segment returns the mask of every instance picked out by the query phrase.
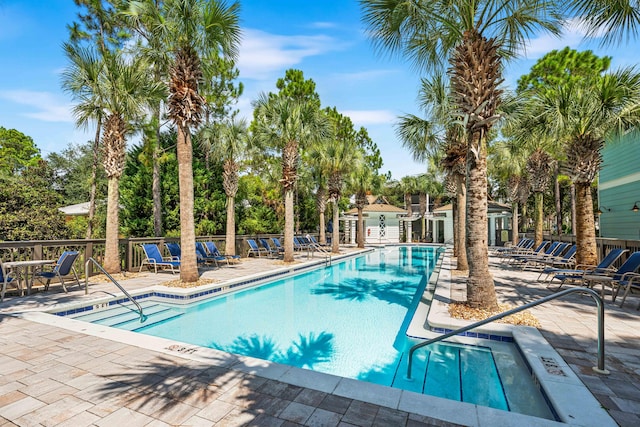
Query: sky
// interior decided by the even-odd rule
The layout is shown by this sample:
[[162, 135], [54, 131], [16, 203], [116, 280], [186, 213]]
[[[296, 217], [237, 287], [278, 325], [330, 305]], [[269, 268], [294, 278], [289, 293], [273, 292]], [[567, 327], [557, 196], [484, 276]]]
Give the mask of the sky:
[[[393, 179], [425, 172], [426, 166], [413, 161], [410, 152], [403, 147], [395, 131], [396, 117], [409, 113], [421, 115], [416, 100], [420, 77], [415, 67], [405, 59], [375, 49], [365, 31], [358, 0], [240, 0], [242, 37], [238, 67], [245, 90], [238, 104], [241, 115], [251, 117], [251, 103], [262, 92], [276, 91], [275, 83], [290, 67], [302, 70], [306, 78], [313, 79], [323, 107], [335, 107], [344, 115], [348, 115], [357, 127], [364, 126], [380, 149], [384, 161], [382, 172], [391, 171]], [[67, 65], [61, 46], [69, 38], [66, 26], [76, 20], [79, 9], [72, 0], [0, 0], [0, 126], [17, 130], [33, 138], [43, 157], [53, 152], [60, 152], [71, 144], [82, 144], [93, 138], [96, 129], [76, 129], [71, 113], [72, 98], [60, 88], [60, 74]], [[524, 56], [504, 69], [505, 84], [513, 88], [519, 76], [527, 73], [536, 60], [549, 51], [569, 46], [578, 50], [590, 49], [600, 56], [609, 55], [613, 57], [612, 68], [638, 64], [640, 42], [634, 41], [616, 48], [600, 48], [597, 40], [585, 41], [579, 28], [575, 26], [558, 38], [543, 35], [532, 38]]]

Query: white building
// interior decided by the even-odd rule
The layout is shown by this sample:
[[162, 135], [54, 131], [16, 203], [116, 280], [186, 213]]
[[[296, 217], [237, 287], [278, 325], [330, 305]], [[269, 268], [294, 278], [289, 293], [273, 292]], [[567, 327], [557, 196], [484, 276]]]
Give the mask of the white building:
[[[365, 206], [363, 210], [365, 244], [378, 244], [401, 243], [401, 231], [400, 222], [402, 217], [406, 216], [407, 211], [392, 205], [381, 203], [373, 203]], [[345, 231], [347, 243], [356, 244], [357, 208], [353, 208], [348, 211], [346, 211], [341, 219], [345, 225]]]

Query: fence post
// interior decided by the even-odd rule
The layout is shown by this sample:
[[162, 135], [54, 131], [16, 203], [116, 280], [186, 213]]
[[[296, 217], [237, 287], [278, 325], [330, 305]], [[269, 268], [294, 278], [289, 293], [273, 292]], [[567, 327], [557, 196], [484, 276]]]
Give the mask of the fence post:
[[43, 248], [42, 244], [35, 244], [33, 248], [33, 252], [32, 257], [33, 260], [42, 260], [43, 258]]

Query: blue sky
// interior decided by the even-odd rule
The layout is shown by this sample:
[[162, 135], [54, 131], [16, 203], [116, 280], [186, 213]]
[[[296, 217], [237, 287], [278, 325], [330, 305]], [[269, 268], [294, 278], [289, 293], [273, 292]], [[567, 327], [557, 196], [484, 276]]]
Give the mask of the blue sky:
[[[365, 35], [358, 0], [333, 0], [311, 1], [289, 0], [241, 0], [243, 39], [238, 67], [246, 90], [238, 105], [243, 115], [251, 116], [250, 104], [261, 91], [275, 91], [275, 82], [289, 68], [302, 69], [306, 77], [315, 81], [323, 106], [335, 106], [342, 113], [350, 116], [357, 126], [365, 126], [380, 149], [384, 160], [383, 171], [391, 170], [394, 179], [425, 171], [425, 165], [414, 163], [395, 135], [394, 126], [397, 116], [407, 113], [418, 113], [416, 99], [419, 77], [414, 67], [403, 59], [376, 52]], [[51, 152], [59, 152], [71, 143], [83, 143], [92, 138], [94, 130], [83, 131], [75, 128], [70, 112], [71, 98], [60, 89], [60, 74], [66, 65], [61, 46], [67, 38], [66, 25], [75, 20], [78, 9], [71, 0], [44, 0], [36, 1], [0, 0], [0, 50], [3, 64], [0, 68], [0, 126], [16, 129], [32, 137], [44, 156]], [[581, 30], [574, 28], [559, 39], [543, 36], [533, 39], [527, 51], [527, 57], [507, 66], [505, 72], [506, 84], [513, 86], [520, 75], [526, 73], [539, 57], [551, 50], [569, 46], [579, 50], [592, 49], [597, 55], [613, 55], [612, 68], [638, 63], [639, 42], [632, 42], [620, 48], [601, 49], [595, 41], [584, 43]]]

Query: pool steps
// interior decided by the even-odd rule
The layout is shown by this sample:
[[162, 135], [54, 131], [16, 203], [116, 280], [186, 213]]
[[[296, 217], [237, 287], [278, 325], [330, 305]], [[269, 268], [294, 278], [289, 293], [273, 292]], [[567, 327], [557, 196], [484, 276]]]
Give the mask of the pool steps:
[[80, 313], [69, 317], [79, 320], [112, 327], [133, 331], [154, 324], [158, 323], [181, 316], [183, 313], [177, 310], [152, 301], [144, 301], [141, 303], [147, 320], [141, 324], [139, 314], [135, 306], [129, 302], [111, 306], [106, 309], [91, 312], [87, 314]]

